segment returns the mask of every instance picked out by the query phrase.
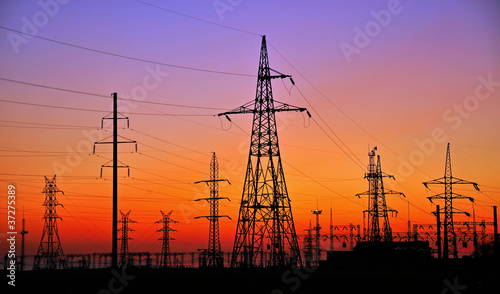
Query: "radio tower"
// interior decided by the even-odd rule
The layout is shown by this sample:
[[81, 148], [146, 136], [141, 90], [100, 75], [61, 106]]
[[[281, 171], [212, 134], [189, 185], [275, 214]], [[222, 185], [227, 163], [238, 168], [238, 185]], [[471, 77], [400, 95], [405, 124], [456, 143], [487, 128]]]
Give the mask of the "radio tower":
[[[45, 178], [45, 186], [42, 193], [45, 193], [45, 200], [43, 204], [46, 208], [44, 217], [44, 224], [41, 241], [35, 258], [33, 269], [39, 269], [43, 268], [48, 269], [66, 268], [66, 262], [58, 232], [57, 219], [61, 219], [57, 214], [56, 209], [58, 205], [63, 206], [57, 200], [56, 195], [58, 192], [65, 193], [56, 187], [56, 174], [50, 181], [46, 176]], [[42, 268], [41, 264], [45, 264]]]
[[[444, 199], [445, 203], [444, 210], [444, 217], [443, 226], [444, 230], [443, 235], [443, 258], [448, 259], [450, 254], [454, 258], [458, 258], [457, 241], [454, 229], [453, 214], [456, 213], [463, 213], [470, 217], [469, 213], [461, 211], [454, 211], [453, 204], [453, 199], [467, 199], [474, 203], [474, 198], [454, 193], [452, 189], [454, 184], [472, 184], [476, 190], [479, 190], [478, 183], [467, 181], [453, 177], [452, 174], [450, 149], [450, 145], [448, 142], [447, 147], [445, 170], [444, 177], [423, 183], [426, 188], [431, 184], [441, 184], [445, 186], [445, 192], [440, 194], [434, 195], [427, 198], [432, 202], [433, 199]], [[437, 237], [441, 239], [441, 236]]]
[[[283, 267], [288, 264], [301, 264], [301, 258], [291, 208], [290, 200], [285, 181], [278, 141], [278, 135], [275, 117], [275, 112], [292, 111], [306, 111], [306, 108], [300, 108], [276, 101], [274, 102], [270, 80], [278, 78], [289, 78], [293, 82], [290, 75], [285, 75], [270, 68], [269, 63], [265, 36], [262, 36], [256, 95], [255, 100], [245, 104], [231, 111], [217, 114], [220, 116], [232, 114], [253, 113], [253, 121], [249, 155], [232, 255], [231, 266], [252, 267], [258, 265], [258, 254], [264, 254], [264, 250], [270, 250], [270, 265]], [[286, 254], [287, 250], [289, 254], [288, 259]], [[271, 76], [271, 71], [276, 74]]]
[[136, 231], [130, 228], [129, 227], [129, 223], [136, 223], [136, 221], [129, 219], [129, 215], [131, 211], [124, 213], [120, 210], [121, 217], [121, 221], [117, 221], [122, 224], [122, 228], [117, 230], [122, 232], [121, 238], [117, 239], [123, 241], [121, 242], [120, 263], [121, 267], [128, 266], [130, 262], [129, 257], [129, 250], [128, 241], [133, 239], [134, 238], [129, 237], [128, 232], [132, 231]]
[[[369, 159], [368, 171], [365, 176], [369, 183], [369, 190], [365, 192], [356, 195], [356, 196], [367, 195], [368, 197], [368, 209], [363, 212], [367, 213], [369, 218], [368, 223], [368, 240], [373, 242], [388, 241], [392, 241], [392, 232], [389, 221], [388, 212], [397, 213], [397, 211], [388, 207], [386, 203], [385, 194], [398, 194], [406, 196], [402, 193], [390, 190], [384, 188], [383, 179], [385, 177], [394, 179], [394, 176], [383, 173], [381, 168], [380, 157], [378, 154], [376, 164], [375, 159], [377, 147], [375, 147], [368, 153]], [[382, 230], [380, 226], [380, 218], [383, 221]]]
[[160, 267], [171, 267], [172, 265], [170, 254], [171, 256], [170, 249], [170, 240], [176, 240], [170, 236], [170, 231], [177, 231], [174, 229], [170, 228], [170, 223], [179, 223], [176, 221], [171, 219], [171, 215], [173, 210], [166, 214], [160, 210], [162, 215], [162, 219], [155, 222], [156, 223], [163, 223], [162, 228], [157, 230], [157, 232], [163, 232], [162, 238], [157, 239], [162, 241], [162, 247], [161, 252]]
[[229, 180], [225, 179], [219, 179], [219, 166], [215, 152], [213, 153], [210, 165], [210, 180], [200, 181], [195, 182], [195, 184], [200, 183], [206, 183], [210, 188], [210, 198], [205, 198], [197, 199], [194, 201], [206, 200], [210, 205], [210, 216], [201, 216], [195, 217], [195, 219], [202, 218], [206, 218], [210, 221], [208, 250], [206, 258], [206, 262], [205, 266], [210, 267], [215, 267], [219, 268], [223, 267], [223, 256], [221, 252], [221, 248], [219, 232], [219, 217], [226, 217], [232, 219], [226, 215], [219, 215], [219, 199], [226, 199], [230, 201], [230, 199], [226, 197], [219, 197], [219, 182], [226, 181], [230, 184]]

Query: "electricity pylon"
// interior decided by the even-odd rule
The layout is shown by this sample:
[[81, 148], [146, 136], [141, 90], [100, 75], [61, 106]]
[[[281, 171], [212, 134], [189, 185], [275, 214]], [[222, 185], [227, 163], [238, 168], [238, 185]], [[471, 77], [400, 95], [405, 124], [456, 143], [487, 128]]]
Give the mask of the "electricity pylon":
[[162, 228], [157, 230], [157, 232], [163, 232], [162, 238], [157, 239], [162, 241], [162, 245], [160, 261], [160, 267], [171, 267], [172, 265], [170, 254], [171, 256], [170, 249], [170, 240], [176, 240], [170, 236], [170, 231], [177, 231], [177, 230], [170, 228], [170, 223], [179, 223], [176, 221], [171, 219], [171, 215], [173, 210], [168, 213], [164, 213], [164, 212], [160, 210], [162, 215], [162, 219], [155, 222], [156, 223], [162, 223]]
[[320, 240], [320, 234], [321, 228], [319, 220], [319, 216], [322, 212], [322, 210], [318, 210], [318, 209], [311, 212], [315, 215], [316, 215], [316, 226], [314, 227], [315, 235], [315, 247], [314, 260], [315, 266], [318, 266], [319, 264], [320, 259], [321, 255]]
[[[362, 195], [368, 195], [368, 209], [363, 212], [368, 214], [368, 240], [373, 242], [388, 241], [392, 241], [392, 231], [390, 226], [388, 212], [397, 213], [397, 211], [388, 207], [386, 203], [385, 195], [390, 194], [397, 194], [405, 196], [403, 193], [387, 189], [384, 188], [383, 179], [385, 177], [394, 179], [394, 176], [382, 172], [380, 159], [380, 155], [377, 156], [377, 161], [375, 164], [375, 159], [377, 147], [375, 147], [368, 153], [369, 157], [368, 171], [365, 176], [369, 183], [369, 190], [365, 192], [355, 195], [359, 197]], [[382, 230], [380, 226], [380, 218], [383, 221]]]
[[231, 219], [228, 215], [219, 215], [219, 200], [224, 199], [231, 200], [226, 197], [219, 197], [219, 182], [226, 181], [230, 184], [229, 180], [225, 179], [219, 179], [219, 166], [215, 152], [213, 153], [210, 165], [210, 180], [198, 181], [194, 183], [206, 183], [210, 188], [210, 198], [205, 198], [197, 199], [194, 201], [206, 200], [210, 205], [210, 216], [201, 216], [195, 217], [195, 219], [202, 218], [206, 218], [210, 221], [208, 250], [205, 262], [206, 262], [205, 266], [210, 267], [219, 268], [223, 267], [223, 257], [221, 249], [219, 230], [219, 218], [224, 217]]
[[120, 267], [128, 266], [130, 262], [129, 257], [129, 250], [128, 241], [134, 239], [130, 237], [129, 236], [128, 232], [136, 230], [129, 228], [129, 223], [136, 223], [136, 221], [130, 219], [129, 217], [131, 210], [128, 211], [130, 212], [124, 213], [120, 210], [121, 218], [122, 219], [118, 222], [122, 224], [121, 229], [117, 230], [122, 232], [121, 236], [122, 237], [117, 240], [121, 240], [120, 263]]
[[22, 271], [24, 270], [25, 260], [24, 262], [25, 256], [25, 235], [28, 234], [28, 230], [27, 232], [25, 228], [24, 207], [23, 209], [22, 230], [20, 233], [22, 237], [21, 238], [21, 249], [20, 264], [19, 268], [21, 272]]
[[[63, 219], [58, 216], [56, 210], [57, 206], [63, 206], [57, 201], [56, 194], [59, 192], [63, 193], [56, 185], [56, 175], [51, 179], [45, 178], [45, 186], [42, 193], [45, 193], [45, 200], [43, 204], [46, 208], [44, 216], [44, 224], [41, 241], [35, 258], [33, 269], [39, 269], [43, 268], [48, 269], [66, 268], [67, 266], [65, 256], [61, 244], [58, 232], [57, 219]], [[41, 267], [41, 263], [45, 265]]]
[[[430, 184], [443, 184], [446, 192], [427, 197], [431, 203], [433, 199], [444, 199], [445, 203], [444, 207], [443, 234], [443, 257], [447, 260], [451, 254], [454, 258], [458, 258], [457, 240], [454, 228], [453, 213], [463, 213], [470, 217], [470, 214], [453, 208], [453, 199], [467, 199], [472, 202], [474, 202], [474, 198], [461, 195], [453, 192], [453, 184], [472, 184], [475, 189], [479, 191], [479, 188], [477, 183], [460, 179], [452, 176], [450, 148], [450, 142], [447, 146], [445, 169], [444, 177], [439, 178], [428, 182], [422, 182], [427, 189]], [[441, 236], [437, 237], [441, 239]]]
[[[219, 116], [233, 114], [253, 113], [253, 121], [248, 161], [231, 261], [231, 266], [252, 267], [258, 265], [258, 255], [261, 254], [261, 261], [265, 250], [269, 250], [270, 258], [269, 265], [282, 267], [288, 264], [301, 264], [301, 258], [291, 208], [291, 202], [289, 198], [284, 175], [278, 141], [275, 113], [286, 111], [306, 111], [306, 109], [273, 100], [271, 80], [278, 78], [289, 78], [293, 82], [290, 75], [285, 75], [270, 68], [265, 35], [262, 37], [256, 95], [255, 100], [245, 104], [231, 111], [218, 114]], [[271, 71], [276, 74], [271, 76]]]

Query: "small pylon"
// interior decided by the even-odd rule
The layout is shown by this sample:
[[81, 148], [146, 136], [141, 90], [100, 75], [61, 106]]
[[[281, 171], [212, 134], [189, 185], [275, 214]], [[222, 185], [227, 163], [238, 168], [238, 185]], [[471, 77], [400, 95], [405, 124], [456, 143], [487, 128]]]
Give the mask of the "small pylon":
[[[467, 212], [457, 210], [453, 208], [453, 199], [467, 199], [472, 202], [474, 202], [473, 198], [454, 193], [452, 190], [453, 184], [472, 184], [477, 191], [480, 191], [477, 183], [460, 179], [452, 176], [450, 145], [448, 142], [447, 147], [445, 170], [444, 177], [423, 183], [426, 188], [431, 184], [441, 184], [445, 186], [445, 192], [440, 194], [427, 197], [431, 203], [433, 199], [444, 199], [445, 203], [444, 210], [444, 217], [443, 226], [444, 230], [443, 235], [443, 258], [448, 259], [450, 254], [454, 258], [458, 258], [457, 240], [454, 228], [453, 214], [458, 213], [463, 213], [470, 216]], [[441, 239], [441, 236], [437, 237]]]
[[219, 231], [219, 218], [224, 217], [231, 219], [228, 215], [219, 215], [219, 200], [224, 199], [231, 200], [226, 197], [219, 197], [219, 193], [218, 189], [220, 181], [226, 181], [230, 184], [229, 180], [225, 179], [219, 179], [219, 166], [215, 152], [213, 153], [210, 165], [210, 180], [200, 181], [194, 183], [206, 183], [210, 188], [210, 198], [205, 198], [197, 199], [194, 201], [206, 200], [210, 205], [210, 216], [201, 216], [195, 217], [195, 219], [202, 218], [206, 218], [210, 221], [208, 250], [204, 266], [209, 267], [219, 268], [223, 267], [223, 256], [221, 250]]
[[136, 223], [136, 221], [130, 219], [129, 217], [131, 210], [130, 210], [126, 213], [122, 213], [124, 212], [120, 211], [121, 216], [121, 220], [117, 222], [122, 224], [122, 228], [117, 230], [122, 232], [121, 238], [117, 239], [123, 241], [121, 242], [120, 261], [120, 266], [123, 267], [131, 265], [132, 260], [130, 259], [129, 252], [129, 248], [128, 241], [134, 239], [130, 237], [129, 236], [128, 232], [136, 230], [129, 228], [129, 223]]
[[313, 239], [314, 239], [312, 234], [313, 230], [312, 225], [310, 219], [309, 228], [303, 230], [307, 232], [307, 233], [304, 237], [303, 241], [304, 243], [304, 255], [305, 265], [308, 267], [313, 267], [314, 259], [314, 252]]
[[173, 210], [168, 213], [164, 213], [164, 212], [160, 210], [162, 215], [162, 219], [155, 222], [156, 223], [161, 223], [163, 224], [162, 228], [157, 230], [157, 232], [163, 232], [163, 237], [157, 240], [163, 240], [162, 245], [160, 261], [160, 267], [172, 267], [170, 248], [170, 240], [176, 240], [170, 236], [170, 231], [177, 231], [174, 229], [170, 228], [170, 223], [179, 223], [176, 221], [171, 219], [171, 215]]
[[46, 194], [45, 199], [43, 204], [46, 208], [44, 216], [44, 224], [41, 241], [35, 258], [33, 269], [49, 269], [66, 268], [67, 266], [65, 256], [61, 244], [58, 232], [57, 219], [63, 219], [58, 216], [56, 210], [57, 206], [63, 206], [57, 200], [56, 195], [58, 192], [65, 193], [56, 187], [56, 175], [51, 179], [45, 178], [45, 187], [42, 193]]
[[315, 238], [314, 258], [315, 267], [316, 266], [320, 265], [319, 264], [321, 254], [320, 243], [320, 235], [321, 227], [319, 221], [319, 216], [322, 212], [322, 210], [315, 210], [311, 212], [315, 215], [316, 215], [316, 226], [314, 227], [315, 235], [314, 240]]
[[[376, 164], [375, 161], [377, 147], [374, 147], [369, 153], [369, 160], [368, 171], [365, 176], [369, 183], [369, 190], [355, 195], [358, 197], [361, 195], [368, 195], [368, 209], [363, 212], [367, 213], [369, 218], [368, 223], [368, 240], [373, 242], [386, 241], [392, 241], [392, 232], [389, 221], [388, 212], [397, 213], [397, 211], [388, 207], [386, 203], [385, 194], [397, 194], [405, 196], [403, 193], [390, 190], [384, 188], [383, 179], [385, 177], [394, 179], [394, 176], [383, 173], [381, 167], [380, 156], [378, 154]], [[383, 219], [382, 230], [380, 226], [380, 219]]]
[[24, 262], [25, 256], [25, 235], [28, 234], [28, 231], [26, 231], [25, 227], [24, 208], [23, 210], [22, 229], [22, 230], [20, 233], [22, 237], [21, 238], [21, 250], [20, 263], [19, 267], [20, 271], [22, 271], [24, 270], [25, 260]]

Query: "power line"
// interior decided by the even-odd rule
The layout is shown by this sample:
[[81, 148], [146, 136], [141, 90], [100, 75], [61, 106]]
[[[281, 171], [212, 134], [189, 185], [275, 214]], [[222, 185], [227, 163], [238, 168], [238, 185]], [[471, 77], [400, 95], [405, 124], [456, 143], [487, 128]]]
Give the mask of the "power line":
[[67, 46], [75, 48], [93, 52], [107, 55], [146, 63], [162, 65], [164, 66], [182, 69], [203, 72], [219, 74], [238, 76], [255, 77], [255, 75], [229, 72], [212, 70], [199, 68], [176, 65], [144, 59], [123, 55], [109, 52], [90, 48], [82, 46], [60, 41], [31, 34], [9, 28], [0, 25], [0, 28], [6, 30], [29, 36], [43, 40]]
[[[103, 98], [110, 99], [113, 98], [109, 95], [106, 95], [87, 92], [58, 87], [38, 84], [34, 83], [16, 80], [0, 77], [0, 80], [21, 84], [31, 86], [61, 91], [78, 94], [93, 96]], [[118, 100], [126, 101], [130, 101], [136, 103], [140, 103], [158, 105], [175, 107], [184, 108], [203, 109], [208, 110], [227, 110], [229, 109], [221, 108], [210, 107], [187, 105], [176, 104], [170, 103], [166, 103], [150, 101], [146, 101], [138, 100], [127, 98], [117, 97]]]
[[148, 3], [143, 1], [137, 0], [135, 1], [155, 8], [156, 8], [164, 11], [182, 16], [188, 18], [196, 20], [202, 22], [210, 24], [216, 26], [224, 28], [241, 32], [257, 36], [261, 36], [261, 34], [259, 34], [245, 30], [240, 29], [233, 27], [228, 26], [213, 22], [209, 21], [199, 18], [184, 14], [168, 9]]

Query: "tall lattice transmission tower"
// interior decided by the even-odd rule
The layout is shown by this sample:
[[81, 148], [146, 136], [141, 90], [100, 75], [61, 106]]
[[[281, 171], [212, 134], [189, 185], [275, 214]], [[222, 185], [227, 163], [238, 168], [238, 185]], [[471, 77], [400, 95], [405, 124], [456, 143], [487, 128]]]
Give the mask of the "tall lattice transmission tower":
[[44, 225], [40, 244], [35, 259], [33, 269], [39, 269], [43, 268], [48, 269], [66, 268], [67, 267], [65, 256], [63, 252], [58, 231], [57, 220], [62, 218], [58, 216], [56, 209], [59, 206], [63, 206], [57, 200], [56, 196], [58, 192], [65, 193], [59, 189], [56, 184], [56, 175], [51, 179], [45, 178], [45, 186], [42, 193], [45, 193], [45, 200], [43, 204], [46, 207], [44, 217]]
[[157, 239], [162, 241], [162, 246], [160, 258], [160, 267], [172, 267], [171, 255], [170, 250], [170, 240], [176, 240], [170, 236], [170, 231], [177, 231], [169, 226], [172, 223], [179, 223], [171, 218], [172, 211], [165, 213], [160, 210], [163, 218], [154, 223], [162, 223], [162, 228], [157, 230], [157, 232], [163, 232], [162, 238]]
[[[271, 80], [278, 78], [289, 78], [293, 82], [290, 75], [285, 75], [270, 68], [266, 42], [266, 37], [262, 36], [256, 95], [255, 100], [245, 104], [231, 111], [217, 114], [220, 116], [232, 114], [253, 113], [253, 120], [248, 161], [231, 261], [231, 267], [239, 266], [252, 267], [259, 264], [259, 253], [261, 266], [264, 266], [262, 255], [266, 251], [270, 254], [269, 266], [284, 266], [288, 264], [301, 264], [301, 258], [291, 208], [291, 203], [286, 186], [278, 140], [278, 133], [276, 125], [275, 113], [286, 111], [306, 111], [306, 108], [300, 108], [273, 100]], [[271, 70], [275, 75], [271, 76]]]
[[369, 157], [368, 171], [365, 176], [369, 183], [369, 190], [365, 192], [355, 195], [359, 197], [362, 195], [368, 195], [368, 209], [364, 211], [368, 216], [368, 241], [376, 242], [383, 241], [392, 241], [392, 231], [390, 226], [388, 212], [397, 213], [397, 211], [388, 207], [386, 203], [386, 194], [398, 194], [404, 196], [404, 193], [393, 191], [384, 187], [383, 178], [385, 177], [394, 179], [394, 176], [382, 172], [380, 159], [380, 155], [376, 156], [377, 147], [375, 147], [368, 153]]
[[122, 219], [117, 222], [122, 224], [121, 228], [117, 230], [122, 232], [120, 236], [122, 237], [117, 240], [121, 240], [120, 263], [119, 261], [121, 267], [127, 266], [130, 265], [131, 261], [129, 257], [129, 243], [128, 241], [134, 239], [128, 236], [130, 231], [135, 231], [135, 230], [129, 227], [129, 223], [136, 223], [136, 221], [130, 219], [129, 215], [130, 215], [131, 210], [130, 209], [127, 213], [123, 213], [120, 209], [121, 218]]
[[210, 180], [198, 181], [194, 183], [206, 183], [210, 189], [210, 198], [205, 198], [197, 199], [194, 201], [206, 200], [210, 205], [210, 216], [201, 216], [195, 217], [195, 219], [202, 218], [206, 218], [210, 221], [208, 249], [206, 253], [205, 264], [202, 266], [219, 268], [223, 267], [223, 257], [221, 249], [219, 230], [219, 218], [224, 217], [231, 219], [228, 215], [219, 215], [219, 200], [224, 199], [231, 200], [226, 197], [219, 197], [219, 182], [226, 181], [230, 184], [229, 180], [225, 179], [219, 179], [219, 164], [215, 152], [213, 152], [210, 164]]
[[[474, 203], [474, 198], [454, 193], [452, 188], [454, 184], [471, 184], [475, 189], [479, 191], [479, 188], [477, 183], [460, 179], [452, 176], [451, 158], [450, 149], [450, 145], [448, 142], [447, 147], [445, 170], [444, 177], [443, 177], [426, 182], [422, 182], [427, 189], [430, 184], [439, 184], [444, 185], [445, 189], [444, 193], [442, 193], [428, 197], [431, 203], [433, 199], [444, 199], [445, 203], [444, 210], [443, 231], [443, 258], [448, 259], [450, 255], [454, 258], [458, 258], [457, 239], [454, 227], [453, 214], [458, 213], [463, 213], [470, 217], [469, 213], [453, 208], [453, 199], [467, 199]], [[437, 237], [441, 239], [441, 236]]]

